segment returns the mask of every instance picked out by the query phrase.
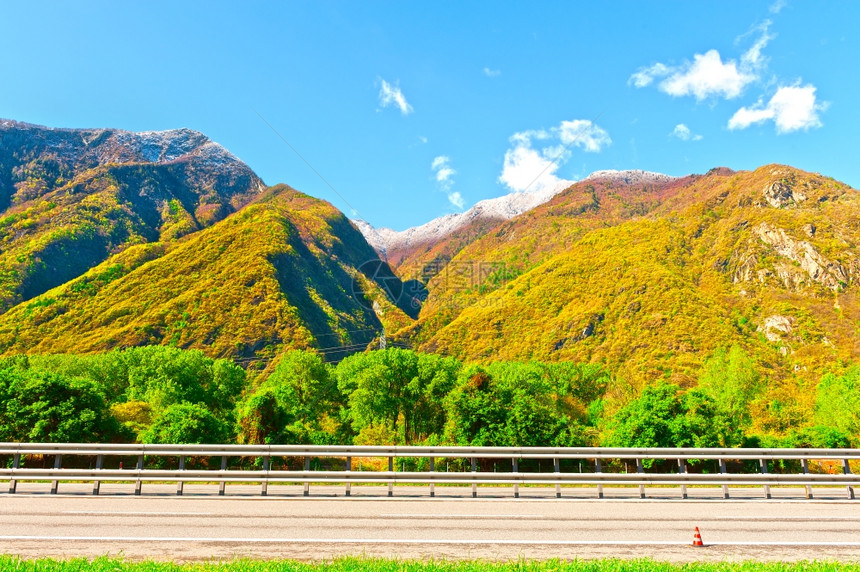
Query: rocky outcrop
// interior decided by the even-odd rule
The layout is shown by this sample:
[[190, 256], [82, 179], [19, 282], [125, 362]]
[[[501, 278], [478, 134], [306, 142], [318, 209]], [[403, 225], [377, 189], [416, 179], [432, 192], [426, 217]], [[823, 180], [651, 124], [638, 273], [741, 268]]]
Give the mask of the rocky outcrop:
[[791, 333], [793, 329], [793, 324], [794, 320], [792, 318], [780, 315], [773, 315], [766, 318], [761, 326], [757, 327], [757, 331], [762, 332], [769, 341], [774, 342], [779, 342], [783, 340], [783, 336]]
[[[767, 223], [763, 222], [754, 229], [756, 236], [764, 243], [773, 248], [776, 253], [798, 265], [809, 279], [835, 291], [849, 282], [849, 274], [841, 264], [829, 260], [819, 253], [810, 242], [790, 238], [785, 231]], [[801, 286], [805, 279], [792, 265], [782, 264], [777, 264], [774, 269], [787, 288], [795, 289]]]
[[765, 187], [763, 191], [763, 195], [768, 204], [775, 208], [779, 208], [797, 205], [807, 200], [807, 196], [798, 190], [783, 182], [777, 181]]

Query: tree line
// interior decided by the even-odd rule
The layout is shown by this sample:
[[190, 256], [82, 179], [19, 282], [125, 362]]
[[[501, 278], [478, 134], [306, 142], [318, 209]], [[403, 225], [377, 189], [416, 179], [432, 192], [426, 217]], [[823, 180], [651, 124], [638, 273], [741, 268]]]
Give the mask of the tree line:
[[815, 406], [806, 419], [780, 421], [779, 405], [765, 398], [766, 379], [762, 379], [751, 360], [738, 346], [718, 351], [706, 362], [695, 387], [683, 388], [661, 379], [643, 388], [631, 388], [599, 364], [528, 362], [463, 363], [453, 358], [395, 348], [355, 354], [332, 366], [314, 352], [297, 350], [284, 353], [264, 372], [247, 371], [230, 360], [209, 358], [200, 351], [161, 346], [147, 346], [86, 355], [22, 355], [0, 358], [0, 441], [187, 443], [528, 446], [700, 447], [762, 446], [849, 447], [860, 441], [860, 366], [825, 375], [815, 389]]

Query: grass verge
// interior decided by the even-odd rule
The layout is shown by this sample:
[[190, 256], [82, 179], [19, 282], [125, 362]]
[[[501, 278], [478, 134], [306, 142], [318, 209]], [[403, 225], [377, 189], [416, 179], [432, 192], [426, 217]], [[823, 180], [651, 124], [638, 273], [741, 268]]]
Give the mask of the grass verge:
[[130, 562], [110, 558], [58, 560], [48, 559], [24, 560], [11, 556], [0, 556], [0, 571], [31, 572], [635, 572], [803, 572], [860, 571], [860, 564], [829, 562], [767, 563], [753, 562], [694, 563], [674, 564], [647, 559], [633, 560], [612, 560], [562, 561], [558, 560], [506, 562], [468, 561], [372, 559], [360, 558], [343, 558], [321, 563], [306, 563], [294, 561], [272, 561], [238, 560], [222, 563], [202, 563], [180, 564], [146, 561]]

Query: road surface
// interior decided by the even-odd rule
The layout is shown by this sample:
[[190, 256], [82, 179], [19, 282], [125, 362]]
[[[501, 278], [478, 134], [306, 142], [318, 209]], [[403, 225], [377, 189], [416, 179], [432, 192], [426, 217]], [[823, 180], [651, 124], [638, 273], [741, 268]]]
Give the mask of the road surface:
[[[242, 557], [315, 560], [344, 555], [357, 555], [417, 558], [545, 558], [648, 557], [672, 561], [744, 559], [771, 560], [830, 559], [860, 562], [860, 501], [847, 501], [844, 489], [815, 490], [814, 500], [805, 499], [801, 489], [773, 488], [773, 500], [764, 500], [761, 489], [732, 489], [733, 500], [722, 500], [720, 489], [689, 488], [690, 498], [682, 501], [678, 488], [648, 489], [649, 499], [639, 500], [637, 488], [606, 488], [606, 498], [598, 501], [595, 488], [562, 489], [563, 498], [557, 499], [553, 488], [520, 488], [521, 498], [513, 499], [511, 488], [478, 488], [479, 497], [473, 500], [470, 487], [436, 487], [436, 499], [429, 498], [426, 487], [394, 487], [394, 498], [388, 498], [386, 487], [353, 487], [351, 498], [345, 498], [343, 487], [312, 486], [312, 497], [303, 497], [301, 486], [269, 487], [269, 496], [259, 496], [259, 487], [229, 486], [226, 497], [217, 496], [217, 485], [187, 485], [183, 497], [175, 496], [176, 485], [145, 485], [143, 495], [133, 496], [133, 486], [105, 484], [99, 497], [91, 496], [92, 485], [61, 483], [59, 495], [48, 494], [48, 484], [19, 484], [18, 494], [0, 493], [0, 551], [30, 558], [117, 555], [132, 559], [221, 560]], [[706, 547], [692, 548], [694, 527], [699, 527]]]

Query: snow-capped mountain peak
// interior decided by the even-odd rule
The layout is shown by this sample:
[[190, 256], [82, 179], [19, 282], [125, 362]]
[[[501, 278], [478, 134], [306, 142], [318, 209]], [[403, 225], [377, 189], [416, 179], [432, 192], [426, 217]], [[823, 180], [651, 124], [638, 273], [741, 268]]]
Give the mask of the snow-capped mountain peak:
[[480, 201], [463, 213], [447, 214], [422, 225], [401, 231], [396, 231], [389, 228], [375, 228], [367, 222], [359, 220], [353, 221], [371, 246], [384, 255], [390, 251], [408, 248], [415, 245], [436, 241], [477, 219], [492, 219], [505, 220], [510, 219], [546, 202], [571, 185], [573, 181], [561, 181], [557, 186], [534, 192], [515, 192], [499, 197]]
[[[416, 245], [438, 241], [460, 228], [477, 219], [489, 219], [508, 220], [526, 212], [548, 201], [575, 183], [575, 181], [562, 180], [556, 186], [533, 192], [515, 192], [499, 197], [480, 201], [463, 213], [447, 214], [422, 225], [401, 231], [396, 231], [389, 228], [376, 228], [364, 221], [359, 220], [353, 221], [371, 246], [384, 256], [393, 251], [406, 249]], [[640, 170], [601, 170], [591, 174], [582, 180], [608, 179], [630, 185], [667, 183], [678, 178], [673, 176]]]
[[652, 172], [641, 170], [600, 170], [592, 173], [582, 180], [603, 179], [609, 179], [622, 182], [629, 185], [644, 184], [665, 183], [677, 179], [678, 177]]

